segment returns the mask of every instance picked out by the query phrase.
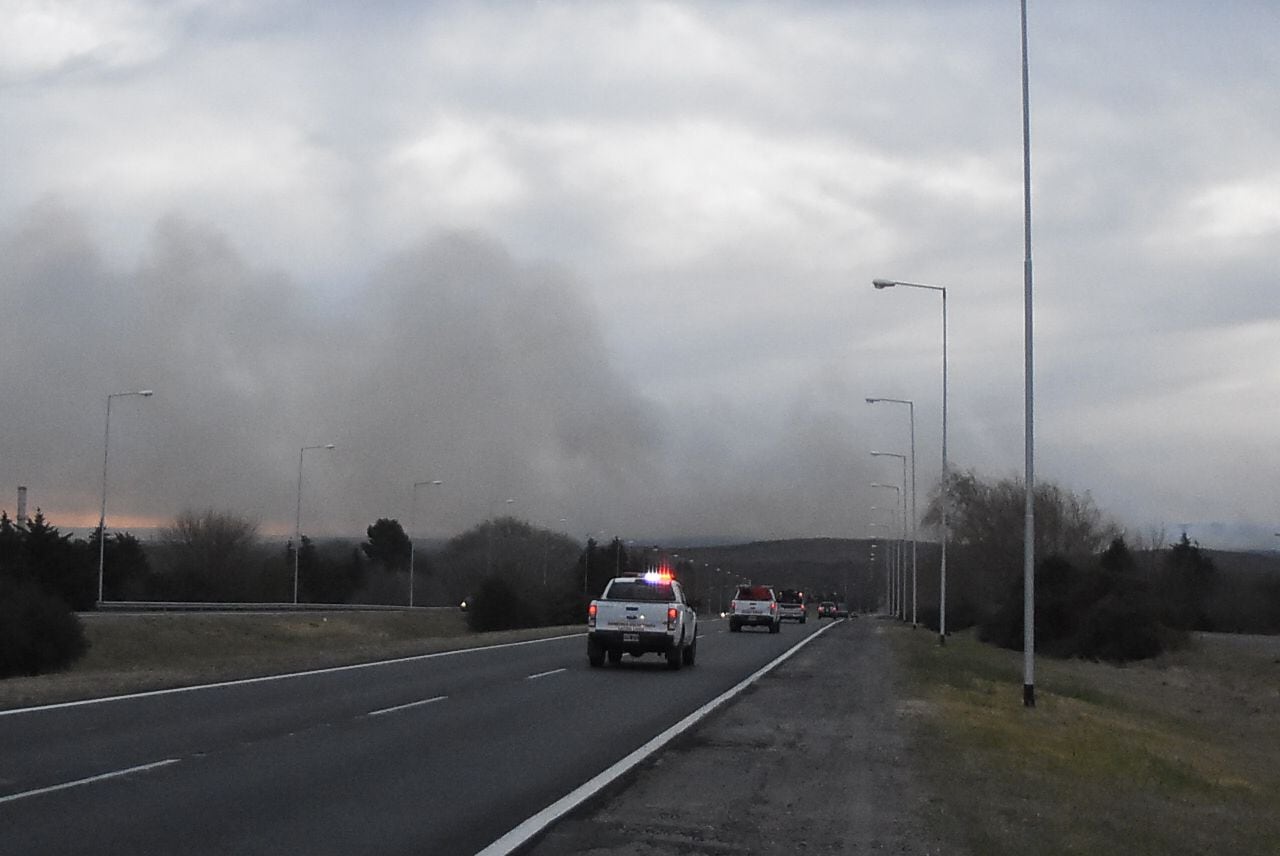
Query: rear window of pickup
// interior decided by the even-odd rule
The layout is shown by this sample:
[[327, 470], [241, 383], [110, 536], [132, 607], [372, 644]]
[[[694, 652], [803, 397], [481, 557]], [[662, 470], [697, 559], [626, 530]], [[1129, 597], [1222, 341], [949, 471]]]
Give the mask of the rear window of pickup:
[[613, 582], [605, 594], [604, 599], [618, 601], [667, 602], [672, 602], [676, 599], [672, 586], [638, 581], [636, 582]]
[[736, 599], [741, 600], [766, 601], [775, 599], [770, 589], [765, 586], [739, 586]]

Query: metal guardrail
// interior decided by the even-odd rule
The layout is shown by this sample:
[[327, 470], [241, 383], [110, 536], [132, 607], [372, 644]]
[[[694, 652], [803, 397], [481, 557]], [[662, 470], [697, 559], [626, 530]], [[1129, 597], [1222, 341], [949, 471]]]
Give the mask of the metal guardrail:
[[271, 612], [349, 612], [372, 611], [457, 611], [459, 606], [437, 606], [433, 607], [375, 604], [266, 603], [222, 602], [170, 602], [148, 601], [103, 601], [97, 610], [79, 613], [83, 615], [114, 613], [162, 612], [241, 612], [248, 613]]

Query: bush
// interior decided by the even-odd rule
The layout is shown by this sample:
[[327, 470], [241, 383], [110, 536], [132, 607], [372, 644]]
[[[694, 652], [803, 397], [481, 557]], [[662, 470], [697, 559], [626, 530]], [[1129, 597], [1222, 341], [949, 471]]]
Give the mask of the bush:
[[[1080, 570], [1062, 556], [1050, 556], [1040, 563], [1036, 570], [1035, 647], [1046, 655], [1123, 662], [1153, 657], [1178, 644], [1186, 635], [1170, 628], [1163, 619], [1162, 605], [1152, 594], [1148, 582], [1136, 573], [1134, 561], [1122, 539], [1118, 538], [1089, 565]], [[1023, 648], [1024, 584], [1021, 575], [1014, 580], [998, 609], [980, 626], [979, 639], [1015, 651]]]
[[0, 678], [22, 675], [30, 676], [65, 668], [84, 654], [88, 647], [80, 620], [62, 600], [46, 593], [32, 583], [0, 579]]
[[467, 617], [470, 630], [480, 632], [514, 629], [537, 625], [530, 608], [519, 596], [514, 586], [502, 577], [496, 575], [484, 578], [478, 590], [469, 602]]
[[1117, 593], [1111, 593], [1092, 605], [1083, 617], [1080, 630], [1072, 640], [1071, 652], [1074, 656], [1117, 663], [1154, 657], [1168, 649], [1183, 644], [1186, 634], [1168, 629], [1159, 621], [1155, 610], [1131, 597], [1127, 598]]
[[[983, 622], [983, 616], [978, 608], [966, 599], [948, 597], [947, 606], [947, 635], [965, 630]], [[940, 613], [936, 599], [932, 599], [927, 603], [917, 603], [917, 618], [920, 625], [937, 633], [940, 625], [939, 617]]]

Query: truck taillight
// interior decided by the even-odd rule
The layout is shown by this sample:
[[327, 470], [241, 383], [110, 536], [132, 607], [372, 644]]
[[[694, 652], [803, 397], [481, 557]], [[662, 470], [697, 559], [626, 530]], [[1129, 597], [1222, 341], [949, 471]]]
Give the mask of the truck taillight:
[[674, 607], [669, 607], [667, 611], [667, 625], [669, 630], [674, 629], [678, 615], [678, 610]]
[[776, 601], [770, 603], [770, 612], [777, 612], [778, 605]]
[[736, 611], [736, 598], [735, 600], [731, 600], [729, 609], [732, 612]]
[[598, 608], [596, 603], [592, 602], [588, 607], [588, 627], [594, 627], [596, 623], [597, 612]]

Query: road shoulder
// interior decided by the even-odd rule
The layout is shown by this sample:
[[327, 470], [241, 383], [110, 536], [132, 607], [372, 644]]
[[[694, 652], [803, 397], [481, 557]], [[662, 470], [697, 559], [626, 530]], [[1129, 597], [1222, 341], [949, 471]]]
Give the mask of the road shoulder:
[[629, 854], [656, 856], [695, 853], [748, 852], [755, 854], [838, 853], [940, 854], [924, 823], [931, 803], [909, 764], [910, 708], [899, 703], [892, 650], [875, 619], [857, 618], [825, 634], [679, 740], [619, 788], [557, 824], [528, 852], [537, 856]]

